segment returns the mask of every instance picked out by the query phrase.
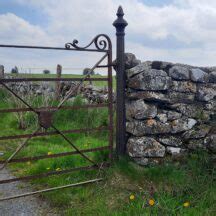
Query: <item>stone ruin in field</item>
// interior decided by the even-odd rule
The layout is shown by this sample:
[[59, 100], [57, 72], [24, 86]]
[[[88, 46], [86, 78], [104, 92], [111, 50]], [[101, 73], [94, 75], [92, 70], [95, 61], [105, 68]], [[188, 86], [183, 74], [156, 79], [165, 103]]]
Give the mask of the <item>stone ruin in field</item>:
[[126, 127], [128, 139], [127, 144], [127, 149], [129, 156], [133, 158], [138, 164], [145, 165], [153, 163], [158, 163], [168, 156], [175, 157], [187, 154], [188, 152], [200, 149], [208, 152], [212, 154], [216, 153], [216, 67], [197, 67], [180, 64], [174, 64], [169, 62], [153, 61], [140, 62], [133, 54], [128, 54], [126, 60], [126, 68], [127, 84], [126, 93], [127, 97], [126, 108], [126, 113], [127, 123]]

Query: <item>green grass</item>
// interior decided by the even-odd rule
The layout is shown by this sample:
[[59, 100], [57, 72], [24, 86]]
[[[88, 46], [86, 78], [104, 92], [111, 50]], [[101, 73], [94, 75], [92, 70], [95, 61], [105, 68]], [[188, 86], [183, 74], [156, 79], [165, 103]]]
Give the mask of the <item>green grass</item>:
[[[129, 158], [122, 158], [118, 161], [115, 161], [109, 169], [97, 171], [83, 171], [75, 172], [58, 176], [53, 176], [46, 178], [41, 178], [30, 182], [31, 186], [35, 190], [79, 182], [100, 177], [105, 178], [102, 182], [80, 187], [60, 190], [47, 193], [40, 195], [41, 199], [46, 200], [53, 208], [57, 208], [61, 215], [76, 216], [82, 215], [123, 216], [173, 215], [198, 216], [212, 216], [216, 215], [216, 179], [215, 162], [206, 154], [197, 152], [178, 162], [167, 161], [162, 165], [144, 168], [134, 164]], [[107, 109], [90, 109], [88, 110], [66, 111], [56, 114], [54, 123], [62, 130], [71, 128], [96, 127], [100, 125], [106, 126], [108, 117]], [[55, 170], [59, 168], [63, 170], [79, 166], [89, 165], [89, 163], [79, 155], [75, 155], [53, 159], [48, 159], [32, 162], [19, 163], [15, 165], [10, 165], [10, 168], [16, 176], [32, 175]], [[45, 155], [49, 152], [56, 153], [72, 151], [72, 147], [59, 136], [49, 136], [51, 137], [35, 138], [21, 151], [17, 157], [21, 157]], [[105, 132], [73, 134], [66, 135], [81, 149], [107, 145], [108, 136], [106, 130]], [[23, 130], [18, 130], [18, 124], [13, 114], [0, 114], [0, 136], [12, 134], [28, 133], [33, 131], [36, 126], [35, 118], [30, 113], [25, 118], [30, 122], [29, 129]], [[15, 150], [18, 145], [18, 141], [9, 141], [11, 142], [0, 141], [0, 151], [6, 152], [5, 159]], [[108, 151], [87, 154], [90, 158], [98, 162], [107, 159]], [[9, 97], [5, 92], [0, 91], [0, 108], [4, 108], [8, 107], [2, 98]], [[78, 96], [72, 105], [79, 105], [83, 103], [81, 98]], [[151, 199], [155, 199], [155, 205], [151, 207], [147, 202]], [[183, 205], [184, 202], [189, 202], [190, 206], [186, 209]], [[128, 199], [132, 193], [136, 198], [133, 200]]]
[[[215, 200], [216, 196], [215, 179], [215, 171], [212, 166], [211, 162], [206, 155], [200, 155], [198, 158], [196, 154], [191, 156], [182, 164], [167, 164], [155, 167], [143, 168], [136, 166], [127, 159], [123, 158], [118, 162], [114, 163], [111, 168], [101, 174], [105, 178], [104, 182], [83, 187], [68, 189], [60, 192], [54, 192], [42, 196], [51, 201], [52, 205], [58, 207], [63, 215], [126, 215], [210, 215], [214, 216], [216, 212]], [[73, 182], [74, 179], [78, 180], [94, 178], [97, 174], [96, 172], [86, 173], [75, 174], [68, 176], [64, 176], [67, 180], [60, 178], [49, 180], [48, 183], [51, 186]], [[154, 199], [156, 203], [152, 208], [148, 204], [149, 199]], [[183, 205], [184, 202], [189, 202], [190, 206], [186, 209]], [[133, 200], [128, 199], [132, 193], [136, 198]], [[46, 185], [47, 181], [39, 183]]]

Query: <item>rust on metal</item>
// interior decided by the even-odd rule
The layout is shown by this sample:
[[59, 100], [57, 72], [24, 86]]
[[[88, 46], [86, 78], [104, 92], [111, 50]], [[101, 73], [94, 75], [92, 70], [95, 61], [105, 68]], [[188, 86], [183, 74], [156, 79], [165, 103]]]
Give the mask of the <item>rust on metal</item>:
[[[97, 66], [98, 65], [109, 55], [106, 53], [88, 72], [86, 76], [83, 78], [82, 79], [79, 84], [79, 85], [76, 86], [76, 88], [71, 87], [71, 89], [70, 89], [65, 97], [66, 98], [62, 98], [64, 99], [59, 103], [58, 108], [59, 110], [62, 107], [66, 100], [67, 101], [71, 95], [73, 95], [74, 92], [79, 90], [79, 89], [85, 80], [86, 82], [88, 78], [89, 79], [91, 80], [91, 78], [89, 78], [90, 74]], [[108, 81], [107, 77], [106, 80], [107, 81]], [[64, 45], [67, 46], [67, 45], [68, 44]], [[97, 38], [96, 41], [98, 40]], [[77, 42], [78, 44], [78, 41]]]
[[[49, 131], [51, 132], [39, 132], [35, 134], [32, 136], [32, 134], [15, 135], [11, 136], [4, 136], [0, 137], [0, 140], [9, 140], [26, 138], [30, 137], [38, 137], [47, 136], [58, 135], [58, 132], [54, 131]], [[61, 132], [65, 134], [72, 133], [81, 133], [93, 131], [96, 131], [109, 130], [109, 128], [104, 126], [103, 127], [91, 128], [78, 129], [68, 130], [64, 130]]]
[[52, 111], [40, 111], [38, 115], [38, 119], [39, 125], [45, 129], [47, 129], [51, 127], [53, 122], [53, 116], [54, 112]]
[[3, 166], [0, 167], [0, 171], [15, 157], [27, 144], [28, 142], [34, 135], [36, 133], [40, 130], [40, 128], [36, 128], [38, 129], [34, 131], [22, 144], [18, 146], [18, 147], [13, 154], [10, 154], [12, 155], [8, 157], [8, 158], [3, 165]]
[[31, 111], [36, 112], [34, 109], [33, 107], [32, 109], [32, 106], [24, 100], [16, 93], [4, 83], [3, 79], [0, 79], [0, 84], [4, 86], [9, 92], [17, 98], [31, 110]]
[[[84, 79], [82, 78], [8, 78], [6, 79], [1, 79], [1, 83], [18, 82], [28, 82], [45, 81], [81, 81]], [[87, 81], [108, 81], [108, 78], [88, 78], [88, 77], [84, 80]]]
[[92, 165], [88, 166], [77, 167], [65, 170], [55, 171], [51, 171], [44, 173], [33, 175], [26, 176], [15, 178], [8, 179], [2, 180], [0, 180], [0, 184], [5, 184], [13, 182], [22, 181], [32, 180], [35, 179], [48, 177], [53, 175], [57, 175], [66, 174], [76, 171], [85, 170], [91, 170], [98, 169], [98, 167], [103, 168], [105, 168], [109, 166], [111, 164], [108, 162], [105, 162], [97, 164], [97, 166]]
[[113, 81], [112, 74], [112, 44], [110, 40], [109, 42], [110, 52], [108, 52], [108, 57], [107, 64], [109, 65], [108, 68], [108, 92], [109, 108], [108, 107], [109, 113], [109, 146], [110, 148], [109, 157], [111, 161], [113, 158], [113, 137], [114, 133], [113, 124], [113, 86], [112, 79]]
[[125, 65], [125, 29], [128, 24], [124, 18], [124, 13], [122, 8], [121, 5], [118, 9], [117, 14], [117, 18], [114, 22], [113, 25], [116, 29], [116, 37], [117, 35], [116, 42], [117, 47], [116, 50], [116, 62], [117, 60], [116, 69], [116, 79], [117, 83], [116, 102], [116, 145], [117, 155], [124, 155], [126, 151], [126, 118], [125, 97], [126, 80]]
[[[96, 108], [105, 108], [109, 106], [109, 104], [105, 104], [105, 103], [103, 104], [91, 104], [76, 106], [63, 106], [62, 105], [61, 110], [75, 110], [79, 109]], [[10, 109], [0, 109], [0, 113], [8, 113], [19, 112], [23, 112], [32, 111], [32, 109], [28, 108], [12, 108]], [[54, 111], [58, 109], [58, 107], [56, 106], [49, 106], [45, 107], [35, 108], [33, 109], [37, 112], [40, 112], [46, 110]]]
[[0, 47], [3, 48], [14, 48], [29, 49], [39, 49], [52, 50], [56, 50], [71, 51], [79, 51], [94, 52], [107, 52], [107, 50], [89, 49], [83, 49], [71, 48], [67, 49], [69, 48], [55, 47], [39, 46], [30, 46], [24, 45], [26, 46], [22, 45], [24, 46], [18, 45], [6, 45], [0, 44]]
[[[63, 78], [58, 72], [58, 76], [53, 78], [45, 78], [47, 77], [35, 78], [30, 77], [28, 78], [8, 78], [0, 79], [0, 84], [14, 96], [23, 103], [23, 108], [14, 108], [0, 109], [0, 113], [29, 112], [34, 112], [38, 117], [38, 129], [34, 132], [30, 134], [22, 134], [1, 136], [0, 140], [5, 140], [26, 139], [22, 143], [8, 159], [0, 161], [4, 168], [8, 164], [17, 163], [62, 157], [66, 156], [79, 155], [92, 164], [87, 166], [69, 168], [69, 169], [57, 171], [51, 171], [38, 174], [12, 178], [13, 179], [8, 179], [0, 180], [0, 184], [4, 184], [13, 182], [30, 180], [57, 175], [68, 174], [74, 171], [98, 169], [104, 168], [109, 166], [111, 162], [103, 162], [99, 163], [93, 160], [88, 154], [90, 152], [102, 151], [108, 149], [109, 151], [109, 158], [112, 159], [113, 143], [113, 101], [112, 78], [112, 44], [110, 38], [104, 34], [99, 34], [88, 44], [85, 46], [80, 46], [78, 41], [76, 39], [71, 43], [66, 43], [64, 47], [27, 46], [11, 45], [0, 45], [0, 48], [11, 48], [57, 50], [97, 52], [105, 53], [102, 56], [84, 77], [76, 78]], [[60, 130], [55, 126], [54, 117], [54, 113], [63, 110], [72, 110], [94, 108], [104, 108], [108, 108], [109, 114], [109, 122], [108, 126], [101, 126], [94, 128], [88, 128]], [[31, 82], [42, 82], [40, 81], [56, 82], [56, 99], [61, 102], [56, 106], [37, 107], [36, 108], [20, 96], [6, 83]], [[29, 140], [35, 137], [51, 136], [53, 135], [59, 135], [75, 150], [71, 151], [53, 154], [19, 158], [14, 157], [26, 146]], [[106, 81], [108, 84], [108, 102], [103, 104], [89, 104], [78, 106], [64, 106], [64, 103], [73, 95], [78, 92], [85, 81]], [[97, 131], [101, 131], [104, 130], [109, 130], [109, 145], [86, 149], [79, 149], [65, 134], [81, 133]], [[59, 86], [61, 81], [79, 81], [79, 83], [76, 87], [69, 90], [64, 98], [60, 101], [60, 91]], [[43, 192], [65, 188], [83, 184], [81, 183], [77, 183], [39, 191], [14, 196], [0, 199], [0, 201], [26, 196]], [[90, 76], [90, 72], [97, 68], [107, 68], [108, 72], [108, 77], [96, 78]], [[105, 59], [107, 59], [107, 63], [103, 64]], [[92, 181], [90, 180], [83, 183], [84, 184]], [[46, 130], [41, 130], [43, 128]], [[97, 180], [96, 178], [93, 182]]]
[[62, 136], [64, 140], [68, 142], [77, 152], [79, 152], [80, 155], [88, 161], [94, 165], [97, 166], [96, 162], [89, 157], [85, 155], [81, 150], [80, 152], [80, 149], [75, 146], [70, 139], [65, 136], [65, 134], [64, 134], [54, 126], [52, 124], [52, 128], [55, 129], [58, 134]]
[[99, 51], [110, 51], [109, 43], [110, 39], [108, 35], [104, 34], [100, 34], [96, 36], [92, 39], [92, 40], [88, 45], [81, 47], [82, 46], [78, 46], [79, 41], [75, 39], [72, 43], [66, 43], [65, 46], [66, 49], [70, 49], [69, 50], [74, 48], [78, 50], [85, 50], [89, 48], [90, 46], [94, 45], [95, 48]]
[[[33, 157], [28, 157], [12, 159], [7, 163], [18, 163], [31, 161], [35, 161], [43, 159], [49, 159], [53, 158], [69, 156], [79, 154], [79, 152], [77, 151], [74, 151], [70, 152], [66, 152], [54, 154], [46, 155], [37, 156]], [[87, 153], [91, 152], [102, 151], [108, 149], [109, 149], [110, 146], [102, 146], [104, 147], [100, 147], [88, 149], [79, 150], [83, 153]], [[5, 160], [0, 160], [0, 164], [2, 164], [6, 162]]]
[[39, 194], [47, 192], [54, 191], [61, 189], [69, 188], [71, 187], [75, 187], [83, 185], [86, 185], [92, 183], [99, 182], [103, 180], [103, 178], [96, 178], [98, 179], [87, 180], [87, 181], [75, 183], [62, 186], [53, 187], [53, 188], [44, 189], [32, 192], [30, 192], [22, 194], [12, 196], [1, 198], [0, 197], [0, 201], [6, 201], [19, 198]]

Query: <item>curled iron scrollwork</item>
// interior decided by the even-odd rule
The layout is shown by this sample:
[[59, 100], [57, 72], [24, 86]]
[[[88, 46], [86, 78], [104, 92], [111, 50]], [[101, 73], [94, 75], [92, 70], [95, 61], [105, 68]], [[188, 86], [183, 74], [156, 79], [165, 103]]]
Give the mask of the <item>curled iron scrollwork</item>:
[[101, 51], [105, 51], [111, 49], [111, 41], [109, 37], [110, 36], [108, 36], [104, 34], [100, 34], [96, 36], [88, 45], [83, 47], [79, 46], [78, 45], [79, 41], [75, 39], [72, 43], [66, 43], [65, 46], [66, 49], [72, 49], [83, 50], [87, 49], [94, 44], [94, 45], [96, 49], [96, 50]]

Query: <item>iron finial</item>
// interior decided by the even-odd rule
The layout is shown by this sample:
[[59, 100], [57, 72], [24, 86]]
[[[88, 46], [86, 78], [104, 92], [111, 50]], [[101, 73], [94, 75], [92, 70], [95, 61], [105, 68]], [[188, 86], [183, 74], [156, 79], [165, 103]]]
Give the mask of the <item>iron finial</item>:
[[117, 14], [118, 18], [120, 16], [124, 16], [124, 12], [122, 6], [119, 6], [117, 12], [116, 16]]
[[114, 21], [113, 26], [115, 26], [119, 34], [122, 30], [124, 33], [124, 29], [128, 24], [126, 20], [125, 21], [123, 17], [124, 15], [124, 14], [122, 6], [119, 6], [118, 10], [117, 11], [117, 12], [116, 16], [117, 14], [117, 19]]

